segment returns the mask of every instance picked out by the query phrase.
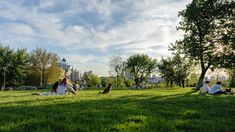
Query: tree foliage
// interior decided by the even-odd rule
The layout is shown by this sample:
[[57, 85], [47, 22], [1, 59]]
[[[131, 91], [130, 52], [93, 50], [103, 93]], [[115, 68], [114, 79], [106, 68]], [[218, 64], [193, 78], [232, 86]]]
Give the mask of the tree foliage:
[[[28, 62], [28, 55], [26, 51], [26, 49], [19, 49], [15, 51], [15, 50], [7, 46], [2, 46], [1, 44], [0, 49], [0, 62], [1, 72], [0, 74], [1, 78], [3, 79], [3, 72], [5, 69], [6, 77], [6, 84], [9, 85], [19, 85], [24, 83], [26, 75], [26, 70]], [[1, 86], [3, 82], [3, 80], [1, 80]]]
[[158, 64], [158, 72], [159, 72], [161, 77], [166, 81], [168, 87], [170, 83], [171, 87], [172, 86], [175, 78], [175, 72], [173, 59], [169, 57], [165, 58], [166, 59], [162, 58]]
[[177, 28], [184, 31], [184, 37], [182, 40], [178, 40], [175, 44], [172, 44], [171, 49], [176, 50], [186, 55], [191, 59], [196, 61], [200, 63], [201, 69], [201, 74], [197, 84], [197, 89], [199, 89], [201, 85], [205, 75], [208, 69], [212, 67], [218, 67], [222, 66], [227, 63], [235, 63], [234, 58], [235, 60], [235, 41], [234, 37], [235, 31], [234, 27], [235, 22], [234, 18], [235, 12], [235, 2], [232, 0], [193, 0], [187, 7], [185, 10], [179, 12], [179, 16], [181, 17], [180, 26]]
[[185, 81], [187, 81], [191, 71], [192, 67], [192, 62], [186, 58], [185, 57], [181, 57], [180, 54], [176, 54], [172, 57], [167, 57], [166, 59], [162, 58], [158, 64], [158, 70], [160, 74], [160, 75], [166, 82], [169, 87], [169, 83], [172, 87], [174, 81], [177, 85], [185, 87]]
[[101, 84], [101, 78], [94, 74], [86, 74], [85, 73], [84, 78], [86, 81], [88, 87], [93, 87]]
[[181, 55], [177, 53], [177, 55], [176, 53], [174, 57], [173, 55], [173, 59], [175, 70], [175, 81], [178, 85], [183, 87], [184, 89], [185, 85], [185, 81], [188, 81], [189, 77], [189, 76], [192, 71], [193, 62], [185, 57], [183, 56], [179, 56]]
[[[37, 48], [31, 52], [30, 55], [30, 59], [31, 67], [36, 67], [40, 70], [42, 70], [43, 85], [44, 84], [48, 82], [46, 82], [47, 80], [46, 73], [45, 73], [47, 69], [51, 67], [51, 66], [55, 66], [55, 64], [58, 64], [59, 60], [59, 58], [57, 54], [50, 52], [49, 52], [45, 49], [39, 48]], [[47, 75], [54, 74], [58, 69], [57, 67], [56, 71], [48, 70], [52, 72], [48, 73], [47, 74]], [[60, 77], [59, 75], [58, 78]]]
[[148, 55], [140, 54], [136, 54], [131, 56], [127, 59], [126, 66], [126, 68], [129, 70], [133, 77], [136, 84], [137, 84], [144, 81], [150, 74], [156, 70], [157, 66], [157, 60], [155, 59], [150, 58]]
[[53, 84], [61, 78], [62, 79], [61, 77], [63, 77], [63, 72], [64, 74], [63, 70], [59, 67], [59, 64], [55, 63], [54, 62], [51, 66], [46, 69], [45, 74], [45, 79], [47, 83]]

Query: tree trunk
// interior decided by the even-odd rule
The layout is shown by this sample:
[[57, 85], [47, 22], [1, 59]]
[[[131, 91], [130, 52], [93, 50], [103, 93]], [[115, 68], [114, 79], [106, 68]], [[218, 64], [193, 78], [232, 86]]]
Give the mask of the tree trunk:
[[44, 87], [45, 83], [45, 67], [43, 67], [42, 70], [42, 79], [43, 81], [42, 82]]
[[173, 81], [171, 79], [170, 84], [172, 88], [173, 85]]
[[186, 81], [182, 80], [182, 85], [184, 89], [185, 87], [185, 82]]
[[235, 86], [235, 70], [233, 70], [232, 73], [231, 78], [231, 82], [230, 86], [233, 87]]
[[196, 89], [199, 90], [203, 83], [204, 78], [207, 71], [207, 69], [202, 69], [202, 71], [199, 79], [196, 86]]

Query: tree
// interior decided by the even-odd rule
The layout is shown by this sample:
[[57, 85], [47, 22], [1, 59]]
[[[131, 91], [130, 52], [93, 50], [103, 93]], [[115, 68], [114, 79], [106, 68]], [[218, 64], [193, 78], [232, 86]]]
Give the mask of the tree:
[[191, 70], [192, 64], [189, 60], [184, 57], [181, 57], [180, 54], [176, 53], [175, 53], [173, 57], [167, 57], [166, 59], [162, 58], [160, 62], [158, 64], [158, 70], [162, 78], [164, 78], [167, 84], [167, 86], [172, 86], [174, 82], [181, 87], [181, 85], [184, 89], [185, 85], [185, 80], [186, 82], [188, 78]]
[[12, 69], [9, 69], [9, 73], [10, 77], [13, 77], [12, 82], [13, 80], [12, 84], [15, 85], [21, 85], [25, 83], [26, 76], [27, 70], [26, 72], [29, 62], [29, 55], [26, 50], [27, 49], [18, 49], [18, 50], [14, 52], [14, 56], [13, 60]]
[[231, 68], [229, 69], [230, 81], [230, 87], [235, 87], [235, 68]]
[[125, 81], [124, 72], [125, 74], [125, 66], [124, 66], [125, 64], [122, 57], [117, 55], [114, 55], [110, 60], [110, 66], [111, 70], [115, 72], [116, 74], [116, 86], [119, 87], [121, 86], [123, 81]]
[[[8, 46], [2, 46], [1, 44], [0, 49], [0, 65], [1, 69], [0, 77], [3, 79], [5, 79], [5, 81], [0, 81], [2, 82], [6, 82], [6, 85], [19, 85], [24, 83], [24, 80], [26, 76], [26, 71], [28, 56], [26, 49], [19, 49], [15, 51]], [[2, 83], [1, 85], [3, 85]]]
[[[57, 54], [50, 52], [49, 52], [45, 49], [39, 48], [37, 48], [31, 52], [30, 56], [30, 60], [32, 67], [38, 67], [38, 69], [42, 70], [42, 83], [44, 84], [46, 83], [46, 79], [45, 72], [46, 68], [47, 68], [53, 65], [54, 64], [58, 64], [59, 60], [59, 58]], [[50, 74], [54, 74], [56, 73], [52, 73]]]
[[127, 59], [126, 66], [126, 68], [129, 69], [130, 73], [133, 75], [135, 83], [138, 84], [146, 80], [146, 79], [150, 74], [156, 70], [157, 64], [157, 60], [155, 59], [150, 58], [148, 55], [140, 54], [136, 54], [131, 56]]
[[59, 64], [55, 63], [53, 63], [50, 67], [46, 69], [45, 74], [46, 72], [45, 77], [45, 79], [47, 83], [53, 84], [60, 79], [61, 79], [62, 76], [63, 78], [63, 71], [59, 66]]
[[84, 75], [84, 79], [85, 79], [88, 86], [89, 87], [93, 87], [98, 85], [101, 84], [101, 78], [94, 74], [86, 74]]
[[167, 59], [162, 58], [158, 64], [158, 72], [159, 72], [161, 77], [166, 81], [167, 85], [168, 87], [170, 83], [170, 86], [173, 86], [173, 84], [175, 77], [175, 72], [173, 59], [169, 57], [165, 58]]
[[193, 0], [187, 7], [185, 10], [179, 12], [179, 16], [183, 18], [182, 19], [178, 28], [180, 30], [184, 30], [184, 38], [175, 42], [175, 43], [171, 45], [171, 49], [177, 50], [186, 55], [191, 59], [196, 61], [200, 63], [201, 73], [199, 79], [195, 88], [199, 89], [203, 82], [204, 77], [208, 69], [212, 67], [218, 67], [226, 63], [235, 63], [234, 59], [235, 57], [234, 53], [235, 49], [234, 38], [234, 27], [235, 22], [234, 18], [235, 12], [235, 2], [232, 0]]
[[175, 77], [175, 81], [181, 88], [181, 85], [184, 89], [185, 85], [185, 81], [187, 81], [189, 76], [192, 69], [192, 61], [183, 56], [182, 56], [178, 53], [177, 53], [173, 56], [173, 60], [172, 58], [174, 65]]
[[102, 87], [106, 87], [110, 84], [115, 84], [116, 82], [116, 78], [111, 76], [107, 77], [101, 77], [101, 83]]

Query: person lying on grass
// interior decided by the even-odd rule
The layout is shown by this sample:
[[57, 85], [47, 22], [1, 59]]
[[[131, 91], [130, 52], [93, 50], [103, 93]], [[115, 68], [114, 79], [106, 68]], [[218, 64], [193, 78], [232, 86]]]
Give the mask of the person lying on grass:
[[99, 92], [99, 94], [109, 94], [110, 91], [112, 87], [112, 84], [110, 83], [107, 88], [105, 88], [103, 92]]
[[76, 90], [75, 92], [74, 89], [73, 89], [71, 84], [68, 83], [68, 79], [66, 78], [65, 78], [61, 81], [59, 81], [54, 84], [52, 88], [51, 92], [35, 93], [31, 94], [34, 95], [62, 95], [72, 93], [72, 94], [76, 94]]
[[217, 94], [228, 94], [233, 95], [233, 91], [230, 89], [223, 90], [221, 87], [221, 83], [222, 84], [219, 80], [217, 83], [212, 86], [211, 85], [211, 89], [210, 87], [208, 93], [210, 94], [214, 94], [212, 95]]

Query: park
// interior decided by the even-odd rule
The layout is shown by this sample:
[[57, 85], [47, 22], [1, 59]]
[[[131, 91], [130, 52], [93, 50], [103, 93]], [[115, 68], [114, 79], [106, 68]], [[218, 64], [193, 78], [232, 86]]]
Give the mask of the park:
[[235, 97], [226, 95], [213, 96], [213, 95], [200, 96], [197, 92], [192, 91], [191, 88], [184, 89], [180, 88], [153, 88], [155, 89], [139, 90], [113, 89], [109, 95], [97, 95], [98, 91], [97, 89], [80, 91], [77, 95], [72, 95], [60, 96], [56, 95], [52, 96], [32, 96], [30, 91], [18, 91], [14, 92], [6, 91], [0, 93], [1, 100], [0, 107], [1, 131], [157, 131], [227, 131], [231, 131], [235, 130], [234, 121]]
[[28, 1], [20, 0], [14, 4], [10, 1], [0, 1], [0, 131], [21, 132], [51, 132], [56, 131], [69, 132], [77, 131], [88, 132], [92, 131], [97, 132], [163, 132], [170, 131], [235, 132], [235, 8], [235, 0], [196, 0], [174, 1], [170, 0], [160, 1], [147, 0], [143, 2], [133, 0], [115, 1], [108, 0], [80, 1]]

